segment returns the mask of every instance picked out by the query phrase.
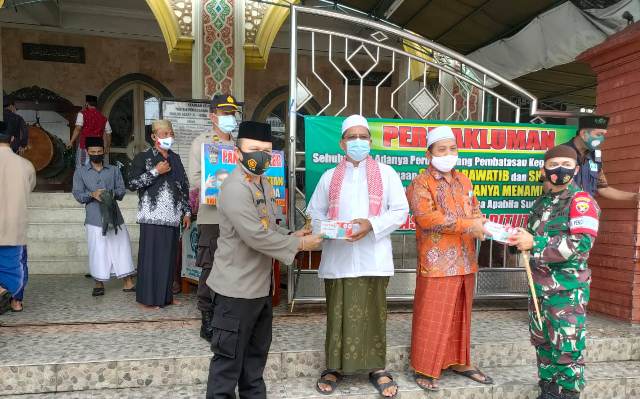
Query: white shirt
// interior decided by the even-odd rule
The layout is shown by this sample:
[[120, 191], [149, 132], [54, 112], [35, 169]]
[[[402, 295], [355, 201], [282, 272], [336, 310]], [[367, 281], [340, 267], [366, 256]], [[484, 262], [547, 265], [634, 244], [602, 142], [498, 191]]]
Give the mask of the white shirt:
[[[78, 126], [82, 127], [84, 123], [84, 120], [83, 115], [81, 112], [77, 114], [75, 125]], [[107, 119], [106, 124], [104, 130], [105, 134], [111, 134], [112, 132], [112, 130], [108, 120]]]
[[[330, 279], [369, 276], [392, 276], [394, 272], [392, 246], [390, 235], [405, 222], [409, 212], [409, 208], [404, 188], [398, 175], [391, 167], [379, 163], [383, 186], [383, 198], [380, 216], [369, 217], [369, 199], [366, 174], [366, 165], [363, 161], [357, 168], [348, 162], [340, 194], [338, 221], [347, 221], [360, 218], [368, 219], [374, 229], [360, 240], [355, 242], [325, 239], [323, 245], [319, 274], [319, 278]], [[314, 233], [320, 233], [321, 220], [328, 220], [329, 198], [329, 187], [335, 168], [325, 172], [321, 178], [309, 203], [307, 210], [311, 217]]]

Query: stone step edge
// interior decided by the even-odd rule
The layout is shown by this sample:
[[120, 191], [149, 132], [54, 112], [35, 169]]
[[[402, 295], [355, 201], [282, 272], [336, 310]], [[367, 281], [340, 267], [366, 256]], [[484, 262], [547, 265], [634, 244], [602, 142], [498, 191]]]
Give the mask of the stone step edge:
[[[479, 367], [520, 367], [534, 364], [535, 360], [534, 350], [527, 339], [518, 341], [509, 341], [473, 344], [471, 346], [473, 360], [476, 353], [499, 347], [502, 358], [513, 358], [512, 349], [521, 350], [530, 357], [519, 357], [520, 362], [508, 364], [480, 364]], [[157, 356], [98, 360], [46, 362], [19, 364], [0, 364], [0, 369], [8, 367], [33, 367], [65, 365], [96, 364], [112, 363], [168, 361], [185, 361], [190, 359], [195, 361], [210, 360], [212, 354], [202, 355], [191, 355], [185, 354], [180, 356], [168, 357]], [[586, 361], [590, 364], [600, 364], [616, 362], [640, 362], [640, 355], [633, 350], [617, 359], [601, 359], [593, 360], [589, 358], [589, 348], [599, 345], [607, 346], [613, 342], [620, 344], [624, 341], [636, 342], [636, 338], [625, 338], [615, 337], [613, 338], [588, 338], [587, 345]], [[300, 349], [298, 350], [270, 351], [268, 364], [280, 362], [280, 369], [291, 362], [296, 356], [309, 355], [323, 362], [324, 349]], [[387, 362], [392, 369], [403, 371], [409, 368], [409, 345], [399, 345], [387, 347]], [[274, 378], [292, 378], [310, 376], [313, 374], [297, 373], [296, 375], [290, 374], [282, 374]], [[192, 318], [182, 318], [177, 321], [185, 321], [200, 320], [196, 315]], [[114, 322], [100, 322], [96, 325], [110, 325]], [[21, 327], [12, 325], [0, 325], [2, 328]], [[67, 323], [67, 325], [81, 325], [86, 323]], [[31, 325], [35, 327], [48, 327], [43, 325]], [[162, 320], [161, 322], [172, 321], [170, 320]]]
[[[204, 370], [201, 364], [196, 376], [190, 365], [186, 363], [167, 369], [157, 375], [145, 373], [139, 378], [130, 374], [135, 368], [119, 368], [117, 362], [106, 362], [101, 369], [74, 369], [74, 364], [57, 366], [51, 373], [40, 376], [32, 372], [20, 375], [19, 371], [11, 370], [19, 377], [15, 379], [16, 388], [12, 389], [11, 381], [0, 384], [0, 396], [26, 394], [74, 392], [88, 392], [95, 391], [101, 394], [111, 390], [134, 389], [155, 389], [190, 386], [200, 386], [206, 384], [208, 373], [208, 361]], [[497, 382], [493, 385], [482, 385], [445, 371], [441, 381], [441, 392], [437, 397], [448, 397], [465, 398], [467, 393], [473, 398], [482, 397], [473, 394], [488, 394], [490, 398], [498, 397], [502, 399], [528, 398], [538, 392], [534, 366], [520, 367], [520, 373], [512, 374], [514, 367], [501, 367], [487, 368], [483, 370]], [[609, 399], [627, 398], [631, 390], [636, 393], [640, 387], [640, 375], [622, 375], [613, 373], [603, 376], [590, 376], [586, 389], [607, 389]], [[311, 377], [277, 378], [264, 377], [268, 388], [280, 384], [282, 390], [287, 386], [294, 387], [296, 397], [313, 398], [324, 397], [314, 392], [313, 383], [321, 370], [317, 370], [315, 375]], [[370, 397], [376, 393], [363, 376], [346, 378], [331, 397], [344, 398]], [[425, 394], [411, 378], [411, 373], [406, 371], [390, 370], [398, 384], [402, 397], [423, 398]], [[624, 390], [623, 396], [609, 386], [603, 388], [602, 383], [616, 384]], [[611, 366], [628, 364], [637, 366], [637, 362], [607, 362]], [[40, 378], [36, 383], [28, 381], [23, 377]], [[451, 393], [455, 392], [456, 396], [448, 396], [447, 392]], [[270, 394], [269, 399], [275, 398]]]

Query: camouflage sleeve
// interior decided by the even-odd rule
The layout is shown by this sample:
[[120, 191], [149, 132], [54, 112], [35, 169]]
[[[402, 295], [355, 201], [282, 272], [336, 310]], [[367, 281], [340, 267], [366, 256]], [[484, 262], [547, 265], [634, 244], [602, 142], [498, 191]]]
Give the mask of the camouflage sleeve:
[[540, 236], [541, 235], [534, 236], [534, 245], [532, 250], [532, 254], [536, 260], [546, 264], [553, 263], [559, 263], [586, 260], [596, 238], [589, 234], [570, 234], [560, 234], [552, 237]]

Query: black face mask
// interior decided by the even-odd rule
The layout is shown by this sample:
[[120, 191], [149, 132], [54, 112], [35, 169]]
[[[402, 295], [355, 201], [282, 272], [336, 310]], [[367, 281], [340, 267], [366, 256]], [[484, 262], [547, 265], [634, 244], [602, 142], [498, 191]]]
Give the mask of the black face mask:
[[103, 163], [104, 159], [104, 154], [99, 154], [101, 155], [89, 155], [89, 158], [92, 163]]
[[546, 180], [552, 184], [558, 186], [564, 185], [570, 183], [573, 178], [575, 174], [576, 168], [556, 167], [558, 168], [552, 169], [544, 168], [545, 172]]
[[269, 168], [271, 159], [271, 155], [263, 151], [246, 152], [240, 151], [243, 157], [241, 161], [242, 165], [251, 173], [255, 175], [261, 175]]

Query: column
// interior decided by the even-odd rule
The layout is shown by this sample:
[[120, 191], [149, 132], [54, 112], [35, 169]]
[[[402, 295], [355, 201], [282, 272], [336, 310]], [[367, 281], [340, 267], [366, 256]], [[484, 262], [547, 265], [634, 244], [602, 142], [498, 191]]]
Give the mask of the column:
[[203, 70], [203, 93], [206, 99], [218, 93], [233, 93], [241, 102], [244, 97], [243, 83], [244, 79], [244, 59], [242, 51], [244, 40], [244, 0], [202, 0], [202, 16], [203, 52], [202, 56]]
[[[597, 113], [610, 116], [608, 135], [603, 148], [604, 168], [610, 185], [617, 188], [637, 192], [640, 182], [640, 90], [640, 23], [636, 23], [610, 37], [603, 43], [581, 54], [577, 59], [589, 64], [597, 75]], [[595, 311], [632, 322], [640, 322], [640, 268], [638, 260], [640, 250], [638, 206], [634, 203], [613, 202], [598, 198], [603, 211], [599, 234], [589, 262], [593, 275], [590, 311]]]

